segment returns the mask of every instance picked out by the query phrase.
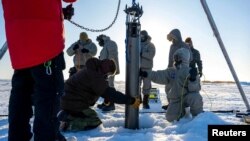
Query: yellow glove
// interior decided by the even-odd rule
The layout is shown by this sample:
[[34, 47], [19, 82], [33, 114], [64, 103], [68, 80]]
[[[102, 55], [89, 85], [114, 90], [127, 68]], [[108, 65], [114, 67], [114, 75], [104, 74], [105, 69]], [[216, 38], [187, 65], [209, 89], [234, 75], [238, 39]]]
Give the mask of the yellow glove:
[[135, 108], [139, 108], [139, 107], [141, 103], [141, 99], [138, 97], [133, 99], [135, 100], [134, 103], [131, 105]]

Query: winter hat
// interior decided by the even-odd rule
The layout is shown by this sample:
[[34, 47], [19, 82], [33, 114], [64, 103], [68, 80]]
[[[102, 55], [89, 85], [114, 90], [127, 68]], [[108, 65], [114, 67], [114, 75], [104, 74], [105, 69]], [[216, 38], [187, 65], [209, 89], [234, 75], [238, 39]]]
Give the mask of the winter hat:
[[182, 61], [182, 64], [188, 65], [189, 67], [190, 59], [190, 53], [189, 49], [185, 48], [181, 48], [177, 50], [176, 51], [173, 56], [174, 56], [174, 61]]
[[97, 35], [96, 41], [98, 41], [98, 43], [100, 46], [104, 46], [104, 40], [106, 40], [107, 36], [103, 34], [102, 34], [98, 36]]
[[114, 61], [115, 60], [105, 59], [101, 61], [101, 70], [106, 76], [106, 74], [109, 75], [114, 75], [116, 72], [116, 65]]
[[103, 34], [99, 34], [101, 35], [97, 36], [96, 41], [98, 41], [98, 42], [105, 39], [102, 39], [106, 36]]
[[190, 37], [188, 37], [185, 39], [185, 43], [192, 43], [192, 41]]
[[88, 36], [86, 32], [81, 32], [80, 34], [80, 38], [79, 36], [80, 40], [85, 41], [89, 40], [88, 39]]
[[148, 36], [148, 32], [146, 30], [142, 30], [141, 33], [141, 35], [146, 36]]
[[170, 32], [167, 36], [167, 39], [170, 41], [174, 41], [172, 40], [178, 41], [182, 41], [181, 34], [179, 30], [180, 29], [174, 29], [171, 31]]
[[167, 35], [167, 39], [170, 41], [174, 40], [173, 39], [177, 40], [177, 38], [175, 37], [176, 36], [170, 33]]
[[141, 33], [141, 42], [144, 42], [148, 40], [149, 36], [147, 31], [146, 30], [142, 30]]

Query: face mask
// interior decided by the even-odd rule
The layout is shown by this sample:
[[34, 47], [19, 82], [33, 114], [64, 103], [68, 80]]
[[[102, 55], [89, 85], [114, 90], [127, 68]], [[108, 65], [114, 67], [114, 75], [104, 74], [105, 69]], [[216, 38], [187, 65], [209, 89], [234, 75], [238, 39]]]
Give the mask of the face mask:
[[175, 68], [179, 69], [182, 62], [182, 60], [178, 60], [180, 61], [175, 61], [174, 64]]
[[174, 65], [177, 69], [178, 67], [178, 65], [179, 67], [182, 62], [181, 57], [177, 55], [175, 55], [174, 58]]
[[104, 46], [104, 40], [103, 39], [99, 39], [98, 42], [98, 43], [100, 46]]
[[143, 35], [141, 35], [141, 42], [145, 42], [147, 39], [147, 37]]
[[179, 42], [177, 40], [173, 39], [172, 42], [173, 44], [177, 44]]
[[192, 47], [192, 43], [187, 43], [189, 47]]

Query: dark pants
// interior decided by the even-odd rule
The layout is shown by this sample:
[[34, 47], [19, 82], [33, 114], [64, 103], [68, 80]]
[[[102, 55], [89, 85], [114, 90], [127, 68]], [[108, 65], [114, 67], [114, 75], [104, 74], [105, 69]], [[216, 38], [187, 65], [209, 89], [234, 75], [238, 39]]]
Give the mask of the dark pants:
[[63, 92], [64, 86], [64, 80], [62, 71], [65, 67], [63, 52], [59, 55], [50, 61], [52, 61], [51, 67], [52, 75], [47, 75], [45, 65], [41, 64], [27, 69], [15, 70], [12, 79], [12, 86], [11, 93], [9, 101], [9, 130], [8, 141], [28, 141], [32, 138], [31, 126], [29, 123], [31, 118], [33, 114], [32, 105], [34, 106], [34, 116], [35, 116], [33, 124], [34, 141], [54, 141], [58, 138], [59, 134], [61, 135], [59, 131], [59, 122], [56, 115], [59, 110], [59, 99]]

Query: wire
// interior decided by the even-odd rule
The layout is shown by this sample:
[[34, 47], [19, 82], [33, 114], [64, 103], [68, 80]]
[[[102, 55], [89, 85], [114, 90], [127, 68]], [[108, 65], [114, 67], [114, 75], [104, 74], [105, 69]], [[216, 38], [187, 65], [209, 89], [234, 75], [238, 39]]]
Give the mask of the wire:
[[[211, 99], [204, 89], [201, 89], [203, 91], [204, 93], [207, 97], [210, 103], [210, 106], [209, 111], [213, 110], [212, 109], [213, 104], [212, 103]], [[204, 80], [203, 78], [204, 83], [206, 81], [205, 77], [206, 78], [204, 74], [203, 73]], [[201, 87], [202, 88], [202, 87], [203, 86], [201, 82]]]
[[183, 84], [181, 95], [181, 101], [180, 105], [181, 103], [180, 111], [179, 115], [177, 119], [178, 121], [181, 117], [182, 113], [183, 109], [182, 111], [183, 103], [184, 89], [185, 83], [186, 85], [187, 80], [190, 75], [188, 75], [185, 79], [184, 83]]

